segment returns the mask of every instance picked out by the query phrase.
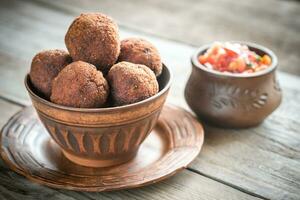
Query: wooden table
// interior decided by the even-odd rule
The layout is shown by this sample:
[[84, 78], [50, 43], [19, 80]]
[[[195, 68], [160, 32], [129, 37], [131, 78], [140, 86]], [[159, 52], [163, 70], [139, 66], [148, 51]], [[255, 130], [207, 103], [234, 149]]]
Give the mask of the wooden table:
[[[296, 2], [271, 0], [260, 2], [263, 8], [267, 8], [267, 2], [279, 9], [275, 12], [266, 9], [266, 15], [257, 4], [258, 16], [263, 17], [259, 25], [271, 22], [272, 31], [278, 34], [268, 37], [269, 29], [259, 30], [252, 36], [248, 27], [242, 25], [239, 27], [247, 33], [245, 37], [242, 33], [232, 32], [225, 25], [213, 23], [209, 26], [210, 18], [204, 17], [198, 28], [189, 29], [187, 25], [196, 26], [190, 22], [176, 24], [177, 18], [170, 18], [173, 14], [180, 19], [193, 20], [193, 14], [179, 8], [185, 8], [183, 3], [160, 4], [156, 1], [144, 2], [147, 8], [144, 12], [133, 9], [139, 6], [143, 9], [143, 4], [130, 1], [123, 5], [114, 1], [89, 2], [64, 0], [65, 4], [60, 1], [32, 0], [27, 2], [14, 0], [1, 1], [0, 8], [0, 125], [2, 127], [12, 115], [30, 103], [23, 84], [23, 79], [30, 66], [31, 59], [40, 49], [65, 48], [63, 40], [66, 29], [76, 15], [83, 10], [99, 10], [112, 15], [119, 21], [121, 32], [121, 37], [137, 36], [146, 38], [155, 44], [161, 52], [164, 62], [171, 68], [175, 77], [168, 101], [188, 109], [183, 96], [183, 92], [186, 81], [190, 73], [190, 56], [195, 50], [194, 46], [217, 39], [247, 39], [272, 47], [279, 56], [282, 70], [299, 75], [299, 52], [300, 36], [299, 15], [297, 21], [293, 18], [299, 14], [300, 5]], [[202, 151], [195, 161], [185, 170], [171, 178], [160, 183], [141, 188], [113, 192], [97, 193], [77, 192], [65, 190], [56, 190], [33, 183], [15, 173], [6, 167], [4, 163], [0, 160], [0, 199], [178, 199], [300, 199], [300, 77], [282, 72], [277, 73], [284, 93], [282, 105], [264, 123], [257, 127], [243, 130], [221, 129], [205, 125], [205, 141]], [[232, 7], [233, 11], [240, 12], [238, 8], [247, 8], [250, 13], [256, 8], [250, 2], [234, 4], [232, 0], [222, 1], [223, 9], [215, 8], [222, 11]], [[197, 9], [206, 12], [213, 9], [217, 2], [203, 2], [201, 6], [197, 2], [190, 1], [190, 8], [197, 13]], [[249, 18], [249, 13], [241, 16], [234, 24]], [[278, 32], [290, 37], [283, 39], [279, 37]], [[216, 13], [213, 13], [211, 21], [216, 21]], [[233, 20], [233, 16], [229, 15], [225, 20]], [[215, 36], [208, 34], [213, 32], [215, 27]], [[250, 28], [256, 25], [249, 23]], [[225, 30], [223, 36], [220, 30]], [[195, 18], [200, 22], [202, 18]], [[272, 19], [281, 16], [283, 18]], [[287, 26], [287, 31], [283, 32]]]

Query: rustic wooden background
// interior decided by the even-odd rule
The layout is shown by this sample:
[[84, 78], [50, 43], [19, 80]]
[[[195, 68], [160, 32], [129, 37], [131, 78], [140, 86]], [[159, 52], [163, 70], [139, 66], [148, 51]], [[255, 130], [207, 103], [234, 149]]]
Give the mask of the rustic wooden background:
[[272, 49], [278, 55], [280, 64], [278, 73], [284, 96], [282, 104], [277, 111], [258, 127], [243, 130], [221, 129], [205, 126], [206, 135], [203, 150], [195, 161], [183, 172], [161, 183], [137, 189], [100, 193], [90, 193], [51, 189], [31, 182], [11, 171], [0, 160], [0, 199], [161, 199], [300, 199], [300, 86], [300, 67], [300, 3], [296, 1], [272, 0], [257, 1], [211, 0], [161, 1], [155, 0], [133, 1], [101, 1], [65, 0], [61, 1], [33, 0], [28, 1], [16, 0], [0, 0], [0, 128], [17, 111], [30, 103], [23, 84], [23, 79], [30, 66], [31, 58], [41, 49], [65, 48], [63, 40], [67, 28], [75, 16], [82, 12], [89, 11], [99, 11], [110, 15], [117, 20], [121, 30], [121, 37], [137, 36], [146, 38], [155, 44], [161, 52], [164, 62], [171, 67], [175, 78], [168, 101], [188, 109], [183, 97], [183, 89], [190, 72], [190, 56], [195, 50], [197, 46], [216, 40], [242, 40], [256, 42]]

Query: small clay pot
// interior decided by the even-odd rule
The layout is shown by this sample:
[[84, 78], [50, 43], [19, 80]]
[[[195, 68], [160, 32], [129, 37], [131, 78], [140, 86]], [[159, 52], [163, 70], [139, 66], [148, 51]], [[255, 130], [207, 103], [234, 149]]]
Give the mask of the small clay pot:
[[203, 54], [212, 44], [200, 47], [191, 58], [192, 68], [192, 72], [185, 88], [185, 98], [189, 106], [197, 115], [201, 119], [205, 121], [221, 127], [236, 128], [244, 128], [254, 126], [259, 124], [279, 106], [282, 96], [280, 87], [276, 79], [275, 73], [277, 66], [277, 56], [270, 50], [257, 44], [242, 42], [240, 43], [248, 45], [249, 49], [256, 52], [259, 55], [269, 55], [272, 60], [271, 66], [262, 71], [251, 74], [232, 74], [224, 73], [210, 69], [199, 63], [198, 59], [199, 55]]
[[164, 65], [162, 74], [158, 78], [160, 89], [159, 93], [145, 100], [132, 104], [123, 106], [106, 108], [75, 108], [58, 105], [41, 98], [35, 90], [30, 81], [29, 74], [25, 79], [25, 85], [40, 119], [54, 140], [61, 148], [65, 156], [70, 160], [80, 165], [92, 167], [104, 167], [116, 165], [123, 163], [133, 158], [136, 154], [141, 144], [148, 135], [154, 126], [158, 118], [167, 96], [170, 87], [171, 75], [168, 68]]

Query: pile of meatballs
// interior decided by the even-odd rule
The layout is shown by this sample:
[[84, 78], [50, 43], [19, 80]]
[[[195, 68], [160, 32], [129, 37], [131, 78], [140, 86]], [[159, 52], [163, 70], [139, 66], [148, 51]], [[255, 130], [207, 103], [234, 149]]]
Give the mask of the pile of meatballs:
[[37, 92], [46, 99], [54, 103], [70, 107], [87, 108], [94, 108], [126, 105], [140, 101], [155, 95], [159, 90], [159, 86], [156, 78], [161, 74], [163, 66], [161, 60], [158, 50], [149, 42], [143, 39], [137, 38], [130, 38], [120, 41], [117, 25], [112, 18], [100, 13], [86, 13], [79, 16], [72, 22], [65, 36], [65, 42], [68, 52], [64, 50], [48, 50], [40, 52], [33, 58], [29, 75], [31, 83]]

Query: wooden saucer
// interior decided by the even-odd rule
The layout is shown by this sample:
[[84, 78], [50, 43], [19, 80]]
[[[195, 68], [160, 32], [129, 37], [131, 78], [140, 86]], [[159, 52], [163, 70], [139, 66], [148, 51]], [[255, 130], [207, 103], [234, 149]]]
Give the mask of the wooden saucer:
[[124, 164], [118, 166], [103, 168], [93, 168], [77, 165], [67, 159], [63, 154], [60, 148], [51, 138], [39, 120], [33, 107], [28, 107], [13, 116], [2, 130], [1, 139], [1, 155], [3, 159], [11, 169], [33, 181], [52, 187], [65, 189], [85, 191], [106, 191], [138, 187], [157, 182], [162, 180], [175, 174], [188, 165], [199, 153], [203, 144], [204, 134], [202, 126], [192, 115], [180, 108], [174, 106], [166, 105], [163, 109], [157, 124], [141, 146], [135, 158]]

